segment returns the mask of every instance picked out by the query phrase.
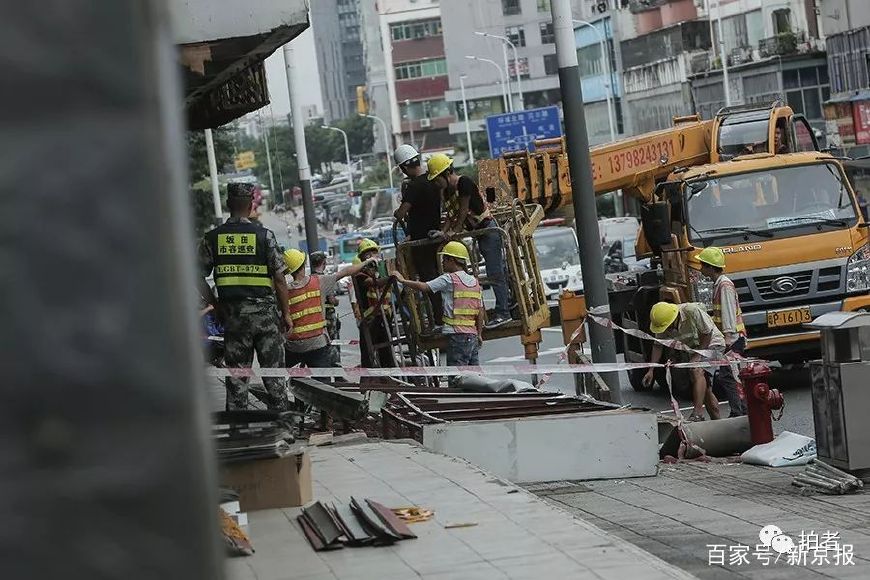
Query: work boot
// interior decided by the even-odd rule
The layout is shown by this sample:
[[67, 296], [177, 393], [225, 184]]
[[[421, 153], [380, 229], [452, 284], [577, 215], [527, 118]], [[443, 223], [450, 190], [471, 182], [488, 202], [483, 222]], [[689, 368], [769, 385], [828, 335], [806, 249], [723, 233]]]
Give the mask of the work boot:
[[484, 326], [487, 329], [494, 329], [499, 327], [507, 323], [511, 322], [511, 318], [507, 316], [498, 314], [487, 320]]

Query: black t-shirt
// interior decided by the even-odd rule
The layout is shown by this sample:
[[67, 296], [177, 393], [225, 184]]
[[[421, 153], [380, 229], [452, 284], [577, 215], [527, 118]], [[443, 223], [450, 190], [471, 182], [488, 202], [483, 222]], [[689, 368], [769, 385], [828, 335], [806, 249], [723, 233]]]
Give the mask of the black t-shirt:
[[[459, 198], [465, 197], [469, 197], [469, 214], [481, 215], [485, 209], [484, 201], [479, 191], [478, 187], [472, 179], [466, 176], [460, 176], [456, 187]], [[471, 228], [471, 222], [467, 219], [467, 223], [463, 225]]]
[[441, 202], [439, 190], [432, 182], [428, 180], [426, 174], [405, 180], [402, 185], [402, 203], [409, 203], [411, 207], [406, 217], [409, 238], [415, 240], [426, 239], [430, 230], [440, 230]]

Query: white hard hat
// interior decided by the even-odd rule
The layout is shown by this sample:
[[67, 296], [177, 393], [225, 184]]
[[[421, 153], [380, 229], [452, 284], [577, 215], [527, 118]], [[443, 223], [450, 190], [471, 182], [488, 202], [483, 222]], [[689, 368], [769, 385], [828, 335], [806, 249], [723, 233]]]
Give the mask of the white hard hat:
[[399, 166], [414, 158], [419, 156], [420, 154], [413, 146], [406, 144], [401, 144], [394, 152], [394, 161], [397, 166]]

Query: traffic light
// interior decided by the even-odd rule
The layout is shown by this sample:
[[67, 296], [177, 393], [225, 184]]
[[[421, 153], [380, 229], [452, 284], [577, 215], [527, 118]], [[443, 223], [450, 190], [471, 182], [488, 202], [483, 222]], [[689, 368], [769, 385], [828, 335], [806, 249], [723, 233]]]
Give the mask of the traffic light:
[[357, 106], [357, 114], [364, 115], [368, 114], [368, 104], [367, 99], [366, 90], [365, 86], [356, 86]]

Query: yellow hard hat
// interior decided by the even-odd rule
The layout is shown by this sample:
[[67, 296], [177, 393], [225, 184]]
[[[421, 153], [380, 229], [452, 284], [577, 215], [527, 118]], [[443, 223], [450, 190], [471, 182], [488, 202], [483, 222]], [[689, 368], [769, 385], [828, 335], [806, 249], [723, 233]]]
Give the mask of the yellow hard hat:
[[664, 302], [658, 302], [651, 308], [650, 315], [650, 331], [657, 334], [664, 332], [677, 318], [679, 312], [679, 308], [676, 304]]
[[427, 163], [428, 169], [428, 181], [434, 180], [434, 179], [452, 165], [453, 161], [450, 157], [442, 153], [436, 153], [430, 157]]
[[364, 238], [360, 243], [358, 247], [358, 251], [357, 256], [359, 257], [364, 253], [370, 250], [374, 250], [379, 251], [380, 249], [376, 242], [368, 238]]
[[285, 251], [283, 254], [285, 264], [288, 270], [292, 274], [305, 264], [306, 257], [305, 253], [297, 249], [292, 248]]
[[725, 255], [722, 249], [714, 246], [705, 248], [694, 257], [701, 262], [720, 269], [725, 267]]
[[446, 255], [455, 258], [460, 259], [467, 263], [470, 259], [468, 249], [462, 242], [456, 241], [452, 241], [447, 243], [439, 253], [442, 255]]

